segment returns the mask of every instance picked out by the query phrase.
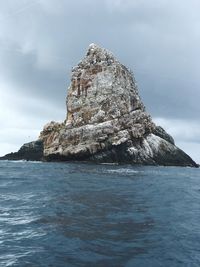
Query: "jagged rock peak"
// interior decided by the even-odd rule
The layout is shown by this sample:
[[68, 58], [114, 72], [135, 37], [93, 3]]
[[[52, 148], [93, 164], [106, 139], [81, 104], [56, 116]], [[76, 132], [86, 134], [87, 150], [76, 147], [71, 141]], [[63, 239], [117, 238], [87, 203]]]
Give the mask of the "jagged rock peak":
[[88, 48], [85, 56], [78, 64], [78, 65], [73, 68], [72, 69], [72, 76], [74, 72], [75, 74], [77, 70], [78, 69], [83, 68], [87, 69], [88, 68], [92, 65], [100, 65], [105, 67], [110, 65], [115, 62], [116, 64], [119, 63], [118, 61], [111, 52], [104, 48], [99, 46], [99, 45], [93, 43], [91, 44], [90, 44]]
[[71, 84], [68, 90], [67, 103], [67, 125], [70, 127], [76, 127], [87, 124], [92, 124], [115, 119], [118, 118], [135, 110], [141, 110], [143, 113], [145, 110], [144, 106], [139, 96], [136, 83], [132, 73], [113, 56], [111, 52], [94, 44], [91, 44], [86, 55], [72, 71]]
[[88, 60], [89, 62], [94, 64], [95, 63], [105, 62], [109, 64], [115, 61], [117, 61], [113, 54], [111, 52], [104, 48], [99, 46], [99, 45], [92, 43], [91, 45], [90, 43], [88, 50], [84, 59], [84, 60]]
[[97, 44], [93, 43], [91, 43], [88, 48], [87, 56], [88, 55], [92, 55], [93, 53], [93, 55], [98, 53], [103, 55], [108, 56], [112, 58], [114, 58], [113, 54], [108, 50], [102, 47]]

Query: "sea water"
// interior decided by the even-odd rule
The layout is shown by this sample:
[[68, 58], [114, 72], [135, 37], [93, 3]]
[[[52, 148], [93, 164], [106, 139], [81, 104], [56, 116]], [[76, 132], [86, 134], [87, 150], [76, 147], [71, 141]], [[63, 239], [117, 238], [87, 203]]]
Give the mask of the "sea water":
[[123, 266], [127, 267], [188, 266], [200, 267], [200, 170], [193, 168], [163, 167], [136, 167], [128, 165], [99, 165], [83, 163], [47, 163], [0, 161], [0, 266], [39, 267], [60, 267], [87, 266], [118, 267]]

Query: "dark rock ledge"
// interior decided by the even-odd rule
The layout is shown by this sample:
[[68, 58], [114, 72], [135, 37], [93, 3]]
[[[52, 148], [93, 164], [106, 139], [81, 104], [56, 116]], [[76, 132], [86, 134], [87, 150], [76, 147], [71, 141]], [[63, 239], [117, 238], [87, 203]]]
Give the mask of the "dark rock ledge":
[[0, 157], [0, 160], [22, 160], [35, 161], [39, 161], [43, 160], [43, 143], [41, 140], [37, 140], [29, 143], [24, 144], [19, 150], [18, 152], [14, 152], [4, 155], [6, 156]]

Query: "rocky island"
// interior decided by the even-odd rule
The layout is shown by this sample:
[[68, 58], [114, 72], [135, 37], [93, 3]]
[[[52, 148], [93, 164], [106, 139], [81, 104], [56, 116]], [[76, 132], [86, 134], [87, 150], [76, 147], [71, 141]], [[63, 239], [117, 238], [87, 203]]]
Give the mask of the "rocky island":
[[37, 141], [26, 144], [17, 152], [6, 155], [0, 159], [20, 159], [33, 160], [56, 161], [90, 161], [100, 163], [126, 163], [144, 165], [185, 166], [190, 166], [197, 167], [197, 164], [184, 152], [176, 146], [172, 137], [161, 127], [154, 124], [150, 115], [146, 112], [145, 107], [139, 95], [137, 85], [134, 77], [131, 71], [117, 60], [110, 51], [91, 43], [85, 57], [72, 70], [71, 83], [68, 89], [66, 104], [67, 106], [67, 113], [66, 120], [62, 123], [51, 122], [45, 125]]

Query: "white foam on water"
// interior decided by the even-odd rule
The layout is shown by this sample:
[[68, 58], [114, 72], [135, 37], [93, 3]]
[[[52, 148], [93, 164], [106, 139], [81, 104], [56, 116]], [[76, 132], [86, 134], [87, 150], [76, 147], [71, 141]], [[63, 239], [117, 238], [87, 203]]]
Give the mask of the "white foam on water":
[[22, 163], [23, 161], [23, 163], [27, 161], [25, 160], [1, 160], [1, 162], [5, 162], [18, 163]]
[[117, 163], [101, 163], [101, 165], [120, 165]]
[[34, 161], [20, 160], [2, 160], [2, 162], [6, 162], [17, 163], [29, 163], [40, 164], [44, 162], [40, 161]]
[[138, 171], [131, 169], [125, 168], [121, 168], [119, 169], [115, 169], [107, 170], [108, 173], [113, 173], [128, 174], [133, 174], [140, 173], [140, 171]]

